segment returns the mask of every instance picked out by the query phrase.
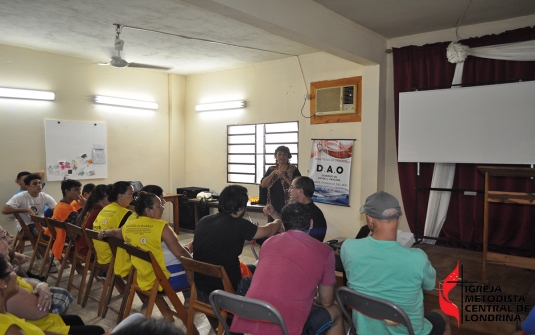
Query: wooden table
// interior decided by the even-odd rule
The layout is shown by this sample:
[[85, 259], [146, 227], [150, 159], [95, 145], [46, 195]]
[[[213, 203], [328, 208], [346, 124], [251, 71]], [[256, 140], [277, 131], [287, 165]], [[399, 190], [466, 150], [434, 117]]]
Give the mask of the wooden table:
[[504, 203], [511, 203], [529, 205], [535, 205], [535, 193], [497, 191], [489, 190], [489, 177], [522, 177], [526, 178], [535, 177], [535, 169], [527, 168], [483, 166], [477, 167], [485, 176], [484, 213], [483, 248], [482, 282], [487, 284], [487, 262], [504, 265], [535, 270], [535, 258], [529, 258], [488, 252], [488, 237], [489, 229], [488, 224], [489, 216], [488, 212], [489, 208], [489, 202]]
[[[188, 201], [194, 205], [195, 223], [196, 224], [199, 220], [199, 214], [198, 207], [200, 204], [200, 199], [194, 198], [188, 199]], [[263, 212], [264, 205], [248, 205], [247, 207], [247, 211], [254, 212]], [[219, 202], [216, 200], [206, 201], [206, 206], [213, 208], [218, 208]]]
[[169, 202], [173, 204], [173, 222], [174, 230], [177, 235], [179, 234], [179, 217], [180, 219], [179, 212], [179, 206], [180, 208], [179, 199], [182, 195], [176, 194], [167, 194], [162, 198], [167, 202]]

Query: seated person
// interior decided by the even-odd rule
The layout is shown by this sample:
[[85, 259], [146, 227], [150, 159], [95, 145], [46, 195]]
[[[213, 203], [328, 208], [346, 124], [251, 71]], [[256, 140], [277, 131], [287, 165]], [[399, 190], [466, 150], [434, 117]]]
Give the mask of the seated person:
[[[134, 190], [131, 184], [126, 181], [120, 181], [113, 184], [108, 197], [110, 204], [102, 209], [93, 223], [93, 230], [100, 232], [107, 229], [114, 229], [122, 227], [133, 213], [127, 209], [133, 199], [133, 194]], [[131, 266], [130, 256], [123, 250], [117, 250], [116, 260], [114, 267], [114, 272], [122, 278], [126, 277], [129, 273]], [[94, 246], [97, 253], [99, 264], [109, 264], [113, 255], [108, 243], [99, 241], [94, 241]]]
[[[159, 197], [154, 194], [141, 191], [136, 200], [135, 213], [122, 228], [118, 229], [104, 230], [99, 233], [99, 239], [109, 236], [122, 239], [127, 243], [147, 251], [151, 251], [156, 258], [164, 273], [175, 291], [189, 287], [185, 272], [180, 261], [180, 256], [191, 258], [190, 254], [180, 245], [177, 236], [167, 223], [161, 219], [164, 209], [163, 205]], [[136, 267], [138, 284], [142, 290], [150, 290], [156, 279], [152, 266], [146, 262], [136, 258], [132, 258], [132, 264]]]
[[[297, 202], [293, 202], [283, 207], [281, 215], [285, 231], [266, 240], [262, 247], [258, 264], [251, 286], [245, 296], [265, 301], [272, 305], [281, 313], [290, 334], [314, 334], [343, 335], [344, 329], [341, 310], [335, 302], [335, 263], [334, 252], [329, 246], [318, 241], [308, 234], [313, 225], [311, 212], [307, 205]], [[231, 328], [232, 332], [259, 334], [281, 334], [280, 327], [275, 324], [244, 319], [239, 317], [235, 317]]]
[[[93, 223], [96, 218], [102, 209], [110, 203], [108, 200], [108, 192], [111, 191], [111, 185], [98, 184], [91, 192], [84, 206], [80, 212], [77, 219], [76, 224], [83, 229], [93, 229]], [[89, 250], [85, 236], [80, 236], [75, 243], [75, 247], [78, 252], [84, 255], [86, 255]]]
[[[433, 290], [436, 285], [436, 272], [422, 249], [405, 248], [396, 241], [398, 223], [402, 214], [400, 206], [396, 198], [389, 194], [381, 191], [373, 194], [367, 198], [365, 204], [360, 208], [360, 212], [366, 214], [366, 222], [372, 232], [371, 236], [360, 239], [348, 239], [343, 242], [341, 249], [341, 259], [347, 275], [348, 285], [353, 290], [375, 297], [381, 298], [396, 303], [407, 313], [416, 335], [439, 334], [451, 335], [451, 331], [447, 317], [441, 310], [434, 310], [424, 315], [423, 290]], [[383, 320], [374, 320], [354, 311], [353, 318], [358, 334], [406, 334], [407, 330], [402, 326], [387, 325]]]
[[[238, 185], [231, 185], [224, 188], [220, 196], [218, 208], [219, 213], [203, 217], [196, 225], [193, 243], [194, 254], [193, 258], [199, 261], [223, 266], [237, 294], [245, 295], [250, 284], [252, 277], [242, 278], [239, 257], [246, 241], [261, 238], [267, 238], [278, 232], [281, 227], [281, 220], [276, 220], [260, 227], [243, 218], [247, 208], [248, 196], [246, 187]], [[224, 289], [220, 279], [196, 274], [195, 279], [197, 298], [202, 301], [209, 303], [208, 296], [214, 289]]]
[[[78, 213], [72, 203], [76, 201], [82, 201], [85, 205], [85, 200], [81, 196], [81, 189], [82, 185], [78, 180], [66, 179], [61, 182], [61, 189], [63, 197], [57, 205], [53, 214], [52, 219], [62, 222], [68, 222], [74, 224], [76, 221]], [[56, 233], [56, 238], [52, 247], [52, 252], [57, 259], [61, 260], [66, 238], [66, 233], [64, 229], [55, 229]], [[52, 236], [48, 228], [45, 229], [45, 235]]]
[[[43, 192], [42, 191], [41, 177], [37, 174], [29, 174], [24, 180], [27, 192], [22, 192], [15, 195], [6, 203], [2, 210], [2, 214], [10, 214], [19, 213], [23, 221], [28, 227], [35, 237], [38, 237], [38, 232], [34, 224], [31, 220], [30, 215], [43, 216], [45, 209], [45, 205], [52, 209], [56, 208], [56, 201], [49, 195]], [[19, 232], [23, 230], [19, 222], [17, 222], [17, 228]]]
[[74, 200], [71, 204], [77, 212], [80, 212], [91, 193], [94, 189], [96, 185], [92, 183], [88, 183], [83, 186], [81, 193], [81, 198]]
[[[7, 320], [3, 317], [2, 326], [6, 320], [9, 326], [14, 325], [21, 328], [27, 332], [25, 325], [18, 322], [21, 319], [39, 328], [43, 331], [64, 334], [102, 335], [105, 331], [99, 326], [85, 326], [80, 317], [75, 315], [69, 315], [61, 316], [49, 313], [47, 309], [48, 304], [45, 302], [39, 304], [38, 297], [34, 295], [24, 287], [19, 287], [19, 284], [25, 284], [15, 275], [15, 270], [5, 257], [0, 257], [0, 314], [11, 316]], [[7, 244], [3, 238], [0, 242], [0, 249], [4, 250]], [[39, 332], [31, 332], [28, 334], [34, 334]], [[35, 329], [28, 326], [28, 329]]]
[[[24, 181], [25, 178], [32, 173], [26, 171], [18, 172], [15, 182], [21, 188], [14, 194], [16, 194], [27, 191], [26, 185]], [[33, 174], [35, 174], [39, 175], [43, 181], [45, 176], [44, 171], [35, 171], [37, 172], [33, 172]], [[45, 184], [46, 183], [42, 183], [42, 188], [44, 188]]]
[[148, 334], [163, 335], [184, 335], [185, 333], [173, 323], [165, 319], [158, 319], [151, 317], [146, 317], [139, 313], [135, 313], [130, 315], [118, 324], [110, 334], [117, 335], [144, 335]]
[[[315, 190], [315, 185], [313, 180], [306, 176], [300, 176], [293, 179], [292, 183], [289, 188], [290, 198], [290, 202], [299, 202], [308, 206], [311, 211], [314, 224], [312, 229], [309, 231], [309, 235], [321, 242], [324, 240], [327, 230], [327, 226], [325, 218], [321, 209], [311, 200]], [[281, 217], [280, 213], [276, 212], [274, 208], [271, 204], [267, 204], [263, 210], [264, 214], [277, 219]]]
[[[20, 286], [25, 287], [33, 296], [38, 298], [35, 305], [31, 308], [45, 309], [44, 310], [54, 314], [61, 314], [66, 311], [73, 300], [72, 295], [65, 289], [57, 287], [50, 287], [45, 283], [35, 279], [28, 278], [19, 275]], [[9, 258], [8, 254], [9, 252], [9, 239], [7, 232], [0, 225], [0, 258]], [[19, 298], [13, 297], [13, 301]], [[28, 308], [25, 304], [23, 308]]]

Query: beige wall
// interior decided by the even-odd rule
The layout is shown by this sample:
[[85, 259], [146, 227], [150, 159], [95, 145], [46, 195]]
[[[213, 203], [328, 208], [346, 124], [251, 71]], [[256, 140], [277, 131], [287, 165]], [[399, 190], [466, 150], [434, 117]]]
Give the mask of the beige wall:
[[[184, 77], [140, 69], [118, 69], [97, 65], [92, 61], [4, 45], [0, 45], [0, 86], [46, 90], [56, 92], [56, 100], [51, 102], [0, 99], [0, 134], [1, 152], [0, 197], [3, 205], [19, 187], [14, 182], [17, 173], [24, 170], [45, 170], [44, 119], [58, 119], [88, 121], [103, 121], [107, 123], [108, 165], [108, 179], [82, 180], [82, 183], [110, 183], [120, 180], [140, 180], [145, 184], [151, 183], [161, 185], [167, 193], [179, 183], [183, 183], [183, 131]], [[92, 97], [96, 94], [159, 102], [159, 109], [155, 111], [136, 110], [93, 104]], [[44, 190], [57, 200], [61, 199], [60, 182], [48, 182]], [[0, 224], [7, 224], [8, 216], [0, 215]], [[170, 99], [168, 92], [169, 87], [176, 89]], [[66, 138], [65, 141], [76, 141], [76, 138]]]
[[[244, 124], [289, 121], [299, 121], [300, 156], [299, 167], [302, 174], [307, 176], [312, 138], [341, 138], [356, 139], [352, 168], [350, 191], [350, 208], [319, 204], [327, 219], [329, 227], [327, 235], [327, 239], [339, 236], [355, 236], [360, 226], [360, 216], [358, 212], [361, 202], [361, 189], [365, 184], [370, 189], [376, 187], [377, 137], [378, 75], [377, 71], [366, 72], [360, 65], [323, 53], [300, 56], [305, 82], [299, 68], [297, 58], [293, 58], [207, 74], [188, 76], [186, 80], [186, 183], [190, 186], [203, 186], [219, 192], [226, 186], [226, 133], [228, 124]], [[308, 119], [301, 115], [304, 97], [311, 82], [363, 75], [363, 122], [316, 125], [311, 125]], [[193, 109], [197, 103], [237, 100], [242, 99], [247, 100], [247, 107], [239, 111], [226, 111], [198, 113]], [[246, 184], [251, 195], [258, 195], [258, 186]], [[303, 110], [305, 116], [309, 115], [309, 102], [307, 101]], [[364, 127], [368, 127], [368, 140], [363, 141]], [[266, 222], [259, 214], [254, 216], [255, 221]]]

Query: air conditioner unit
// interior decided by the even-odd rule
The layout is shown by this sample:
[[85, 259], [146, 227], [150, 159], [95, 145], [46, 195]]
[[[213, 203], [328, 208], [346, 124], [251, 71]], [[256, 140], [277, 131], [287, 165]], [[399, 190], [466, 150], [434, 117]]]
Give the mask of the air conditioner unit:
[[356, 113], [356, 94], [357, 90], [355, 85], [350, 85], [348, 86], [343, 86], [324, 88], [320, 88], [316, 90], [316, 115], [321, 116], [343, 114], [351, 114]]

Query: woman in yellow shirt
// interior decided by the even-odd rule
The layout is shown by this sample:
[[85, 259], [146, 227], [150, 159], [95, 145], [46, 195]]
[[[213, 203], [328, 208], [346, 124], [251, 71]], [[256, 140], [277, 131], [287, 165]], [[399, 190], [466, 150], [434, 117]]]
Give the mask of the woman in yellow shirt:
[[[127, 243], [145, 250], [152, 252], [169, 281], [173, 289], [177, 290], [189, 287], [185, 273], [179, 258], [183, 256], [191, 258], [190, 254], [185, 250], [179, 242], [177, 236], [171, 228], [165, 221], [161, 219], [164, 209], [163, 202], [159, 197], [151, 193], [141, 192], [135, 202], [135, 208], [136, 214], [131, 218], [127, 222], [121, 229], [104, 230], [99, 234], [99, 238], [110, 236], [122, 239]], [[151, 264], [136, 258], [132, 258], [132, 263], [136, 268], [137, 272], [138, 284], [143, 290], [149, 290], [156, 279]]]

